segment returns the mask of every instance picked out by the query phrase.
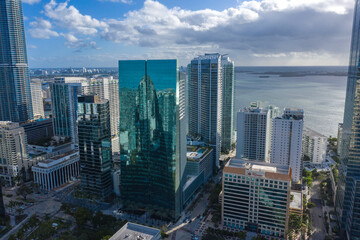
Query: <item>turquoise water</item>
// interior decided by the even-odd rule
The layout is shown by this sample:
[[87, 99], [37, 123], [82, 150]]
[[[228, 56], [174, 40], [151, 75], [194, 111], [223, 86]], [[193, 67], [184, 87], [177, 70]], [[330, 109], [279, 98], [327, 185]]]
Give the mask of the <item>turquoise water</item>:
[[236, 69], [235, 94], [235, 112], [242, 107], [250, 105], [249, 103], [257, 100], [264, 101], [277, 106], [281, 109], [288, 107], [303, 108], [305, 112], [305, 125], [327, 136], [336, 136], [338, 123], [342, 122], [344, 109], [347, 77], [346, 78], [347, 67], [240, 67]]

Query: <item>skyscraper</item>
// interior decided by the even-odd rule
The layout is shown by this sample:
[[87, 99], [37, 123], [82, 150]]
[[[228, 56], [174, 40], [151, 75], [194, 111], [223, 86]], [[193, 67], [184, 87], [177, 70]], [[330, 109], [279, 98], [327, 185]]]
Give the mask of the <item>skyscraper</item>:
[[270, 119], [270, 113], [268, 110], [264, 110], [260, 108], [242, 108], [237, 114], [237, 135], [236, 156], [238, 159], [245, 158], [252, 160], [262, 161], [266, 162], [270, 162], [270, 140], [271, 142], [270, 127], [271, 122]]
[[0, 3], [0, 87], [0, 121], [24, 122], [33, 118], [32, 113], [32, 107], [27, 56], [24, 28], [23, 15], [21, 0], [2, 0]]
[[356, 0], [354, 13], [352, 35], [350, 55], [345, 104], [343, 124], [339, 125], [340, 138], [339, 143], [340, 157], [339, 178], [336, 195], [336, 200], [335, 204], [337, 213], [341, 219], [342, 229], [345, 229], [348, 238], [355, 239], [360, 239], [359, 228], [358, 224], [360, 211], [359, 206], [356, 206], [358, 201], [354, 201], [359, 194], [359, 190], [357, 188], [358, 181], [360, 176], [359, 172], [360, 168], [360, 160], [356, 156], [356, 148], [359, 143], [356, 137], [360, 130], [357, 125], [358, 117], [354, 109], [359, 107], [359, 102], [355, 102], [356, 90], [359, 87], [357, 81], [359, 73], [360, 47], [360, 1]]
[[272, 137], [271, 150], [271, 158], [270, 162], [275, 164], [279, 164], [283, 165], [290, 166], [292, 170], [292, 181], [297, 183], [301, 180], [302, 168], [302, 147], [303, 129], [303, 125], [304, 111], [301, 109], [286, 108], [282, 117], [273, 119]]
[[101, 100], [95, 95], [84, 95], [78, 97], [78, 104], [77, 119], [80, 159], [80, 174], [82, 190], [103, 200], [112, 193], [113, 185], [112, 187], [111, 166], [112, 162], [111, 141], [110, 115], [109, 110], [109, 104], [107, 100]]
[[222, 69], [221, 55], [217, 53], [215, 54], [206, 54], [193, 59], [190, 64], [188, 85], [189, 83], [189, 133], [194, 136], [200, 136], [204, 142], [215, 148], [214, 166], [218, 168], [221, 149], [222, 127], [223, 94]]
[[234, 142], [234, 132], [233, 121], [234, 115], [233, 111], [234, 107], [234, 80], [235, 76], [234, 67], [234, 62], [230, 60], [230, 58], [226, 56], [222, 56], [221, 60], [222, 72], [222, 79], [223, 83], [222, 92], [223, 96], [222, 97], [222, 133], [221, 150], [225, 152], [230, 151], [232, 147], [232, 143]]
[[135, 60], [131, 61], [119, 61], [119, 86], [120, 120], [119, 132], [120, 140], [121, 175], [121, 197], [126, 208], [133, 204], [144, 207], [148, 207], [155, 211], [160, 211], [164, 213], [170, 218], [174, 219], [178, 217], [182, 209], [182, 195], [183, 177], [186, 163], [185, 98], [185, 79], [180, 79], [176, 60]]
[[67, 137], [71, 138], [73, 144], [78, 142], [77, 130], [76, 126], [77, 112], [77, 98], [82, 92], [81, 83], [71, 82], [67, 82], [65, 78], [55, 78], [55, 82], [50, 85], [52, 102], [52, 114], [54, 133], [55, 136]]
[[44, 118], [45, 116], [44, 111], [43, 96], [42, 87], [42, 83], [40, 79], [34, 79], [30, 82], [31, 94], [32, 98], [33, 116], [35, 119], [40, 118]]

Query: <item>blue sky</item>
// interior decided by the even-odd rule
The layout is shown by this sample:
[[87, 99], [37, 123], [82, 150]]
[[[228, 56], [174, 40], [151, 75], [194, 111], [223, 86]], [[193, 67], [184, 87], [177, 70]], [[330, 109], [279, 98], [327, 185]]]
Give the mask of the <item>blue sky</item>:
[[30, 67], [116, 67], [118, 59], [145, 59], [178, 58], [181, 65], [185, 65], [195, 56], [209, 52], [227, 53], [234, 60], [236, 65], [253, 66], [347, 65], [349, 52], [354, 0], [229, 0], [165, 0], [161, 1], [149, 0], [144, 1], [134, 0], [23, 0], [29, 63]]

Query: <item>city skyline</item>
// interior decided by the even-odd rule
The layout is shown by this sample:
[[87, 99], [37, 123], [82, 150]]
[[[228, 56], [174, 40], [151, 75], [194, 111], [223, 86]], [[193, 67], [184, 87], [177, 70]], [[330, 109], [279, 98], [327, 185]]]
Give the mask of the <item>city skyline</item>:
[[[96, 67], [116, 67], [117, 59], [156, 59], [179, 58], [179, 65], [184, 66], [195, 56], [208, 52], [230, 53], [234, 62], [241, 66], [271, 66], [348, 65], [351, 25], [354, 2], [349, 0], [331, 1], [320, 0], [315, 2], [301, 1], [278, 2], [274, 0], [250, 1], [239, 2], [235, 0], [196, 2], [187, 1], [176, 2], [165, 0], [159, 2], [151, 0], [141, 1], [104, 1], [93, 0], [85, 1], [24, 0], [24, 7], [26, 38], [28, 42], [29, 60], [30, 67]], [[301, 27], [297, 19], [301, 19]]]

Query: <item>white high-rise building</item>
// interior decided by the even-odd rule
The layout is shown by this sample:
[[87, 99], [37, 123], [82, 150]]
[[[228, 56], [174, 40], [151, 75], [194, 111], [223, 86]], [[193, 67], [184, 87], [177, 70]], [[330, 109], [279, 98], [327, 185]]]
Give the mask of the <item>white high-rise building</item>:
[[28, 167], [28, 158], [27, 151], [26, 147], [27, 143], [26, 135], [23, 127], [20, 127], [18, 123], [7, 121], [0, 121], [0, 177], [5, 179], [11, 182], [11, 177], [15, 177], [20, 174], [22, 169], [27, 173]]
[[237, 137], [236, 156], [238, 159], [245, 158], [250, 160], [254, 160], [268, 162], [270, 161], [270, 122], [271, 124], [269, 110], [264, 110], [260, 108], [242, 108], [237, 114]]
[[302, 109], [286, 108], [282, 117], [273, 119], [272, 137], [271, 154], [271, 163], [286, 165], [290, 166], [292, 169], [292, 180], [297, 183], [301, 180], [302, 166], [302, 144], [303, 132], [304, 112]]
[[189, 65], [189, 74], [188, 78], [189, 90], [189, 133], [194, 136], [199, 136], [206, 143], [215, 149], [215, 157], [214, 166], [219, 167], [219, 159], [221, 150], [222, 128], [222, 116], [223, 103], [222, 59], [222, 55], [217, 53], [215, 54], [207, 54], [194, 58]]
[[104, 98], [108, 100], [109, 100], [110, 114], [111, 134], [114, 137], [118, 136], [119, 128], [119, 83], [118, 79], [113, 79], [113, 77], [105, 77], [104, 79], [103, 77], [104, 89]]
[[308, 157], [312, 163], [318, 164], [322, 164], [325, 160], [326, 159], [327, 141], [327, 137], [311, 129], [305, 127], [303, 133], [303, 143], [302, 149], [303, 155]]
[[42, 87], [42, 81], [39, 79], [32, 79], [30, 83], [31, 94], [33, 109], [33, 116], [35, 119], [40, 118], [44, 118], [45, 114], [44, 113], [43, 94]]

